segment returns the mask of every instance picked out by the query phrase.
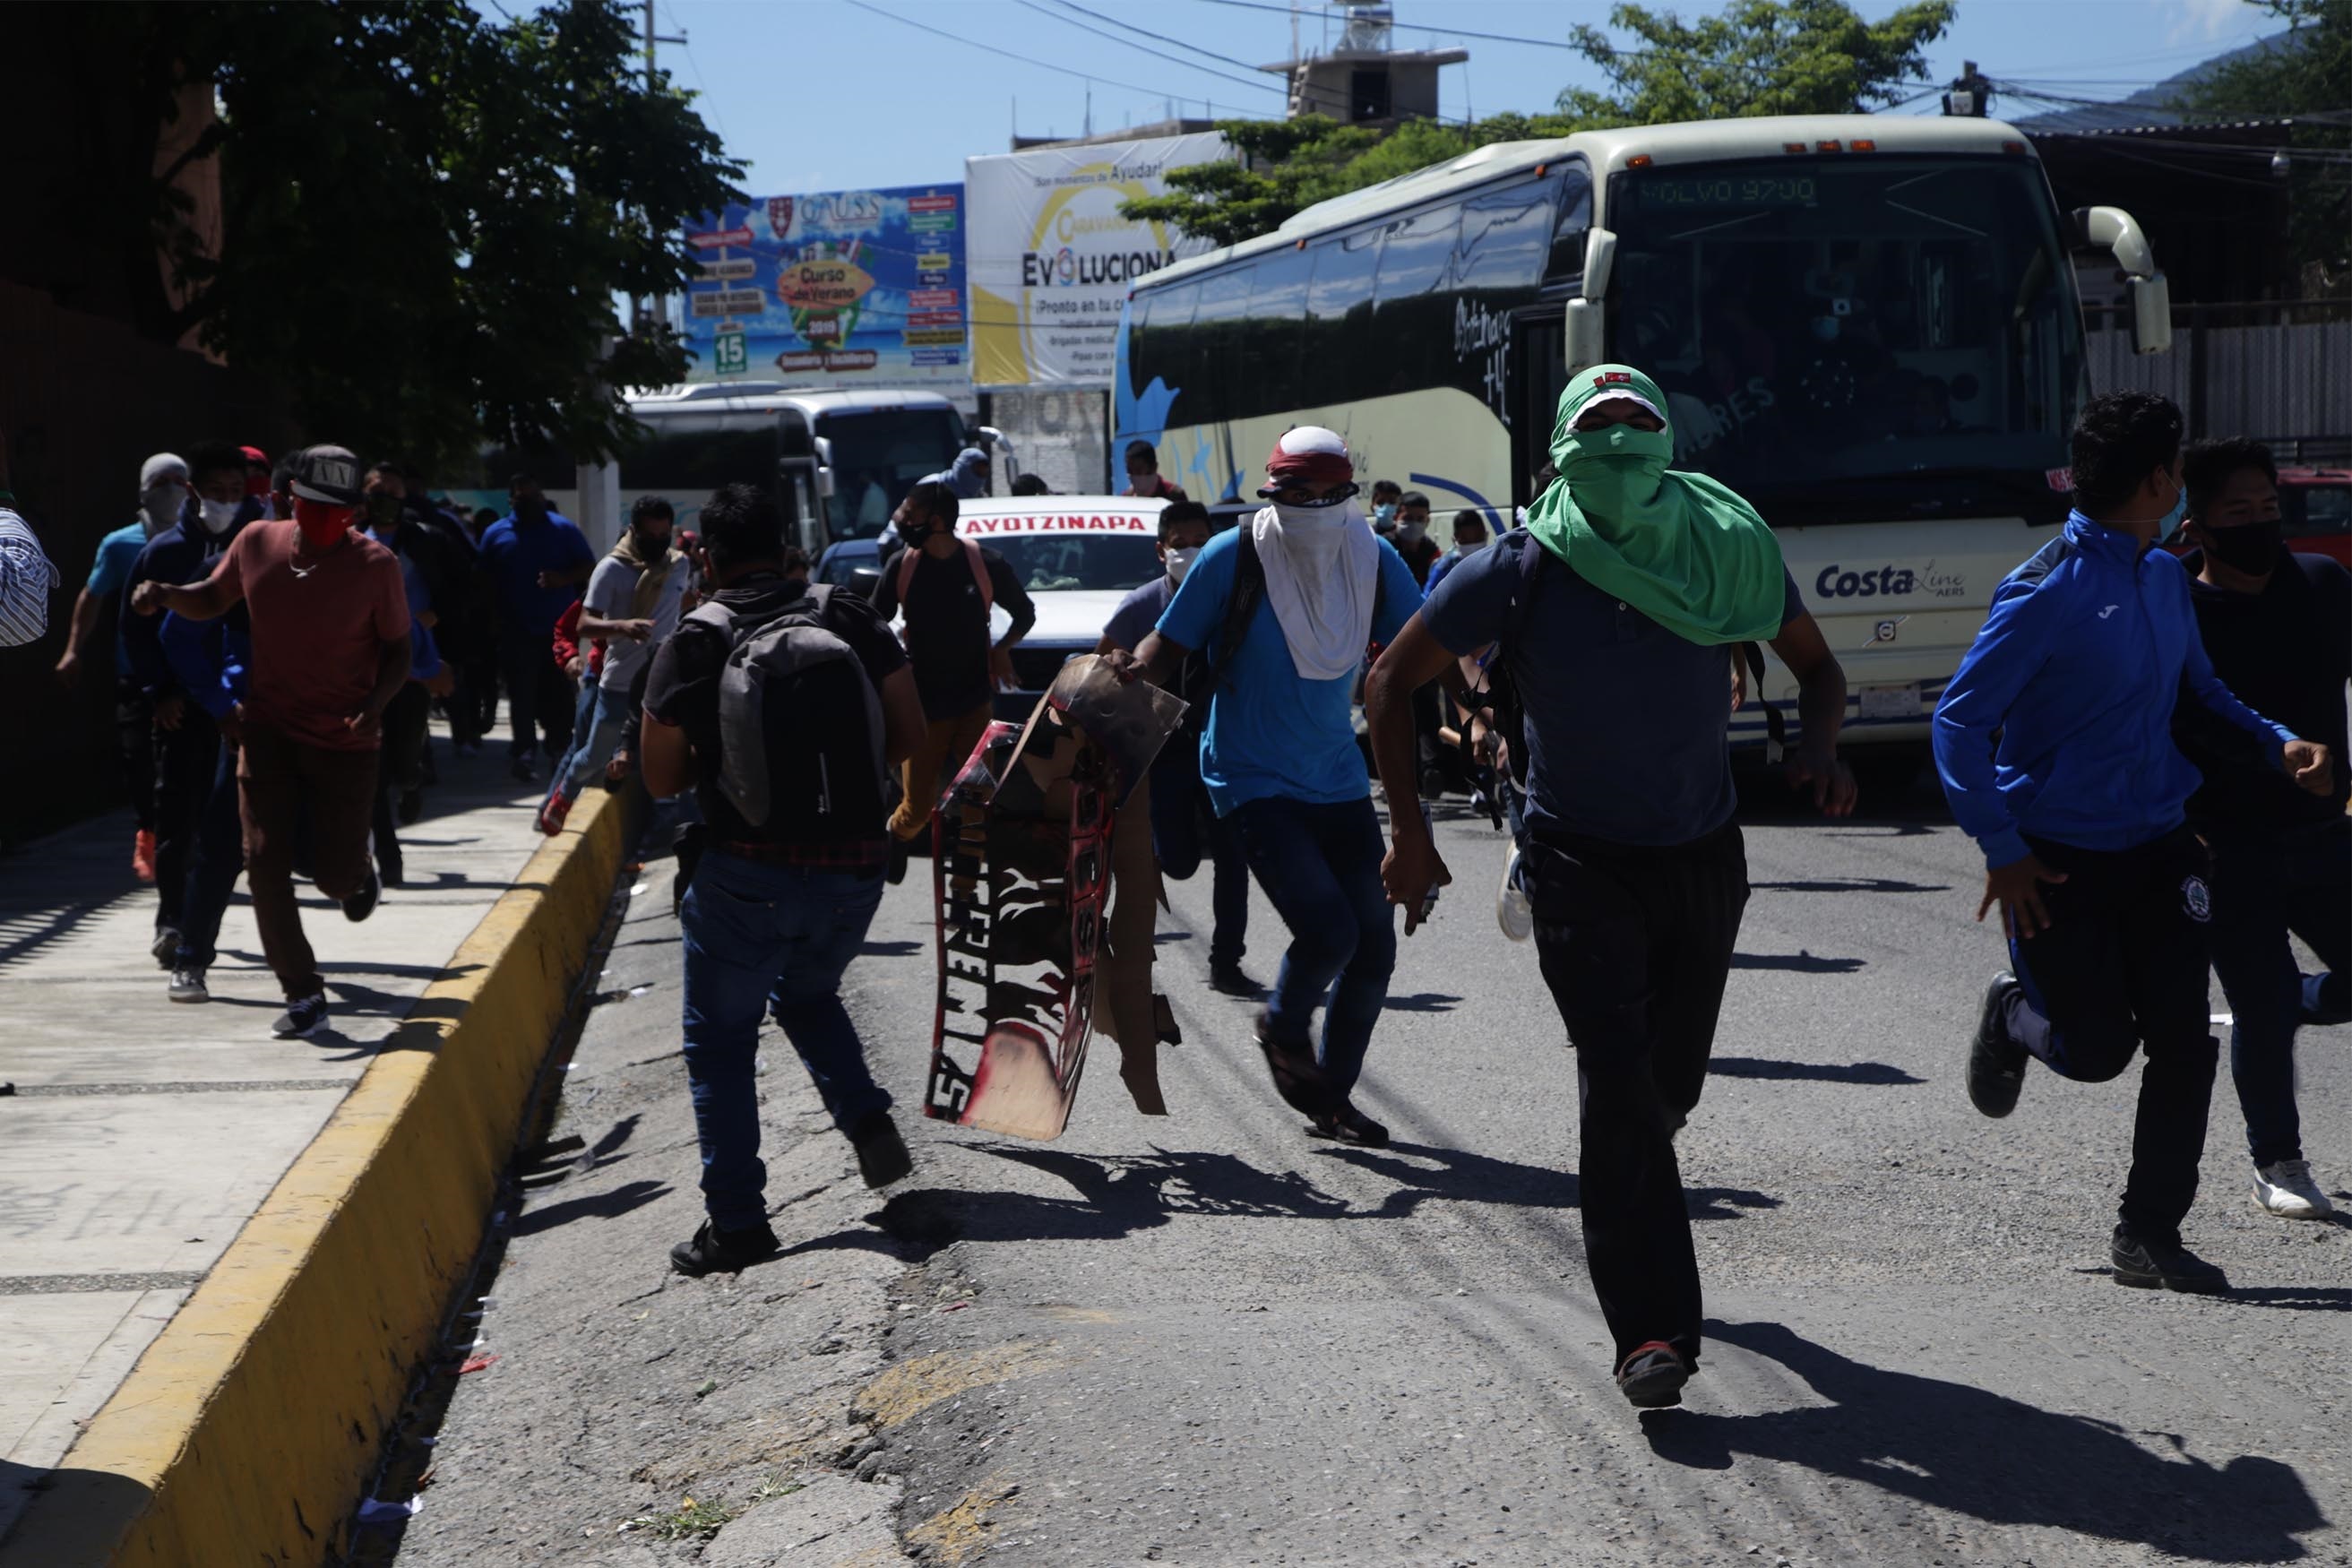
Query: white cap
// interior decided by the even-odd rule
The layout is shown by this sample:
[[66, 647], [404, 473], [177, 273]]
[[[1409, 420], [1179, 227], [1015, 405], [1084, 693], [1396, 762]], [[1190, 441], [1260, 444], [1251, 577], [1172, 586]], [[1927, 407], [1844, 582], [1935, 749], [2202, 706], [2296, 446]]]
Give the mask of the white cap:
[[186, 462], [175, 454], [162, 452], [151, 456], [142, 465], [141, 479], [141, 491], [142, 495], [167, 480], [176, 480], [184, 484], [191, 479]]

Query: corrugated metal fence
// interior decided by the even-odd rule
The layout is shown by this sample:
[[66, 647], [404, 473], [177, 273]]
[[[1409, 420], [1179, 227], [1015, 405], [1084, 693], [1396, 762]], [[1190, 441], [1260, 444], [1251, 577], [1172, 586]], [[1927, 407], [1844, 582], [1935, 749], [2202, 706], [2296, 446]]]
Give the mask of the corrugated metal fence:
[[2133, 353], [2127, 307], [2086, 306], [2087, 349], [2092, 385], [2095, 391], [2146, 390], [2169, 396], [2183, 408], [2192, 437], [2248, 437], [2270, 442], [2290, 456], [2338, 459], [2352, 451], [2352, 300], [2175, 305], [2174, 346], [2170, 353], [2142, 356]]

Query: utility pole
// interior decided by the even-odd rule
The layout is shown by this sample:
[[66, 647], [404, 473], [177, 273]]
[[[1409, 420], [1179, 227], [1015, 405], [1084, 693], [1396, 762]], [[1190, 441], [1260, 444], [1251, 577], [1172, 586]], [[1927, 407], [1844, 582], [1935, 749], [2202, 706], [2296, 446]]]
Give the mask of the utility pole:
[[[657, 89], [656, 46], [661, 44], [686, 45], [688, 40], [683, 34], [674, 37], [659, 35], [656, 30], [655, 0], [638, 0], [645, 13], [643, 36], [646, 90], [650, 93]], [[659, 300], [648, 300], [633, 298], [631, 301], [631, 327], [633, 333], [642, 329], [646, 316], [659, 309]]]

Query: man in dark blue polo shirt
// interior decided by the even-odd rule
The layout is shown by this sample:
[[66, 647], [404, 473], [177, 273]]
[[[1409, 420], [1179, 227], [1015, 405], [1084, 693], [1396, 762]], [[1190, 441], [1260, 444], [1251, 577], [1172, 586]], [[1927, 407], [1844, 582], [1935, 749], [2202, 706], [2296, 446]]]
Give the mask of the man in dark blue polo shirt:
[[1552, 450], [1559, 476], [1530, 509], [1529, 524], [1457, 565], [1373, 667], [1364, 699], [1393, 841], [1382, 875], [1412, 932], [1429, 888], [1450, 879], [1418, 808], [1412, 695], [1455, 659], [1493, 647], [1517, 698], [1528, 836], [1525, 860], [1540, 964], [1577, 1055], [1580, 1113], [1580, 1207], [1589, 1268], [1612, 1338], [1620, 1388], [1636, 1407], [1675, 1405], [1701, 1349], [1702, 1291], [1672, 1139], [1699, 1100], [1748, 884], [1727, 750], [1730, 660], [1739, 641], [1765, 639], [1800, 683], [1801, 734], [1788, 770], [1831, 816], [1851, 811], [1854, 786], [1834, 751], [1846, 704], [1844, 678], [1781, 563], [1777, 539], [1744, 500], [1711, 479], [1666, 470], [1673, 437], [1655, 384], [1626, 366], [1582, 372], [1563, 395]]
[[510, 482], [510, 513], [487, 528], [480, 542], [478, 565], [492, 585], [499, 625], [500, 672], [507, 688], [511, 728], [510, 768], [520, 781], [533, 778], [534, 753], [541, 737], [551, 768], [566, 752], [572, 738], [574, 693], [554, 661], [551, 638], [554, 623], [577, 597], [597, 560], [577, 526], [550, 508], [539, 481], [520, 474]]

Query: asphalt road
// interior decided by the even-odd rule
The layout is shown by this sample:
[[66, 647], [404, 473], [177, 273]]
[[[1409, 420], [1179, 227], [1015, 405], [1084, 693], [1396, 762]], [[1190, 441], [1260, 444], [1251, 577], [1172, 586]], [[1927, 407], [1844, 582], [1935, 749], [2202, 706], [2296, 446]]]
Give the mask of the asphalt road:
[[[2231, 1272], [2235, 1294], [2213, 1300], [2117, 1289], [2105, 1264], [2137, 1078], [2085, 1087], [2034, 1071], [2011, 1120], [1987, 1122], [1968, 1106], [1960, 1068], [1996, 940], [1970, 921], [1979, 879], [1972, 847], [1917, 795], [1851, 824], [1748, 811], [1749, 903], [1706, 1096], [1678, 1142], [1707, 1287], [1710, 1347], [1681, 1409], [1639, 1416], [1618, 1397], [1578, 1237], [1573, 1064], [1530, 949], [1503, 940], [1490, 912], [1502, 842], [1480, 819], [1440, 823], [1457, 885], [1402, 953], [1360, 1100], [1398, 1139], [1382, 1153], [1313, 1142], [1273, 1096], [1247, 1034], [1248, 1006], [1206, 989], [1207, 876], [1172, 886], [1158, 956], [1186, 1042], [1162, 1058], [1171, 1117], [1135, 1115], [1104, 1046], [1062, 1140], [1035, 1145], [910, 1122], [919, 1169], [880, 1205], [856, 1187], [787, 1051], [769, 1053], [772, 1194], [791, 1256], [730, 1281], [665, 1282], [658, 1250], [694, 1224], [693, 1161], [674, 1047], [676, 961], [665, 907], [635, 918], [615, 964], [674, 1000], [599, 1009], [583, 1041], [571, 1121], [588, 1139], [625, 1120], [636, 1142], [570, 1178], [575, 1213], [518, 1239], [484, 1331], [509, 1365], [462, 1381], [404, 1563], [879, 1562], [878, 1527], [929, 1562], [1055, 1564], [2035, 1563], [2352, 1562], [2346, 1510], [2352, 1230], [2258, 1214], [2225, 1069], [2189, 1242]], [[928, 893], [918, 876], [888, 895], [850, 985], [881, 1074], [907, 1104], [919, 1101], [930, 993]], [[2305, 1150], [2332, 1191], [2352, 1175], [2352, 1068], [2338, 1028], [2303, 1035]], [[751, 1510], [708, 1541], [642, 1545], [687, 1490]], [[848, 1511], [859, 1556], [765, 1545]], [[1247, 966], [1266, 979], [1284, 939], [1259, 900]], [[693, 1394], [705, 1365], [736, 1404]]]

